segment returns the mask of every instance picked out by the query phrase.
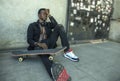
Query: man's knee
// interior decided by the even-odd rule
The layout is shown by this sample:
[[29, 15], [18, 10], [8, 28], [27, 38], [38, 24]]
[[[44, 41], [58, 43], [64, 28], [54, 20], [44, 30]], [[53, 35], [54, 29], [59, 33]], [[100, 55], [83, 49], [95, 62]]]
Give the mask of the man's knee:
[[60, 31], [60, 30], [65, 31], [64, 28], [65, 27], [61, 24], [58, 24], [55, 28]]

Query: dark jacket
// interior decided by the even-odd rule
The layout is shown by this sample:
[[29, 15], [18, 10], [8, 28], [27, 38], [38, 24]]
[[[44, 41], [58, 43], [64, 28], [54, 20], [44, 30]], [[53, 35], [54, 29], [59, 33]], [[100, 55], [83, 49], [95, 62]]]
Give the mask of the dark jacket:
[[[39, 21], [31, 23], [28, 27], [27, 34], [27, 41], [29, 45], [28, 50], [33, 50], [35, 46], [34, 43], [39, 41], [40, 33], [41, 33], [40, 29], [39, 25], [40, 27], [39, 23], [40, 25]], [[52, 30], [57, 24], [56, 20], [51, 16], [50, 18], [49, 16], [49, 18], [51, 22], [47, 22], [40, 24], [42, 25], [44, 25], [46, 32], [47, 37], [48, 39], [51, 34]]]

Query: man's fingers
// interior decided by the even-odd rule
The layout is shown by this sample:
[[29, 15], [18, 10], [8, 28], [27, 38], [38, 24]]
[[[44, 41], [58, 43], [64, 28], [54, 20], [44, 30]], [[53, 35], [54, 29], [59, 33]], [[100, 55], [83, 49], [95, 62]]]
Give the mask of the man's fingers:
[[44, 49], [48, 49], [48, 46], [44, 43], [39, 43], [38, 46], [43, 48]]
[[43, 48], [44, 46], [44, 49], [47, 49], [48, 47], [44, 42]]

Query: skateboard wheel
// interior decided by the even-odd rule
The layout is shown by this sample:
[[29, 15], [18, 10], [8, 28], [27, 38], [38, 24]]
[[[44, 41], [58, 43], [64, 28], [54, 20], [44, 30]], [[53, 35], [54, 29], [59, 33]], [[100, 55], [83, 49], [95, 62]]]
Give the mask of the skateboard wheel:
[[49, 56], [49, 60], [53, 60], [53, 56]]
[[21, 57], [17, 59], [20, 61], [18, 62], [22, 62], [23, 60], [23, 58]]

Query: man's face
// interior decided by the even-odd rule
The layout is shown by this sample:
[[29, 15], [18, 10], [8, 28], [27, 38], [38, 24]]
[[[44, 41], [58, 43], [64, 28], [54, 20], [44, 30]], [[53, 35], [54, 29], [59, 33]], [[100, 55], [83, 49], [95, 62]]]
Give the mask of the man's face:
[[39, 13], [41, 14], [38, 14], [39, 18], [40, 19], [44, 21], [47, 19], [47, 15], [45, 10], [43, 10]]

